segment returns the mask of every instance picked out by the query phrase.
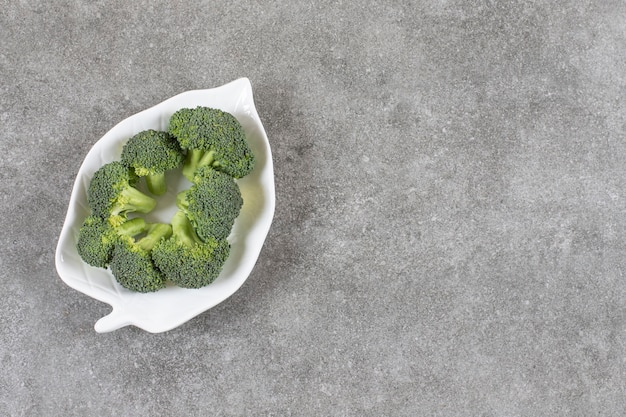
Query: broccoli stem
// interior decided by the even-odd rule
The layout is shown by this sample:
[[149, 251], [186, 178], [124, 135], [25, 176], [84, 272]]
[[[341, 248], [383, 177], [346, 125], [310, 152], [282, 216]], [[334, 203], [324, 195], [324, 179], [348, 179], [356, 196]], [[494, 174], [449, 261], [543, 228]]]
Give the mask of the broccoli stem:
[[174, 238], [179, 242], [189, 247], [193, 247], [197, 243], [203, 243], [197, 235], [191, 223], [183, 211], [180, 210], [176, 212], [171, 221], [172, 230]]
[[176, 205], [179, 209], [183, 210], [187, 210], [189, 204], [187, 200], [187, 191], [189, 190], [184, 190], [180, 192], [179, 192], [176, 197]]
[[197, 165], [196, 170], [203, 167], [203, 166], [210, 165], [214, 162], [214, 158], [215, 154], [214, 151], [208, 151], [203, 154], [201, 159], [200, 160]]
[[190, 181], [192, 181], [197, 166], [204, 152], [200, 150], [189, 149], [187, 153], [186, 158], [183, 164], [182, 171], [183, 175]]
[[130, 211], [144, 213], [148, 213], [154, 209], [157, 203], [156, 200], [133, 187], [126, 187], [119, 195], [111, 210], [111, 214], [115, 216], [118, 215], [123, 214]]
[[200, 168], [204, 166], [213, 164], [215, 159], [215, 155], [214, 151], [207, 151], [201, 150], [192, 149], [188, 150], [186, 158], [183, 165], [182, 172], [185, 177], [190, 181], [192, 181], [196, 171]]
[[116, 228], [117, 233], [127, 236], [134, 236], [139, 234], [145, 231], [147, 226], [145, 220], [142, 218], [135, 218], [128, 220], [123, 223]]
[[157, 223], [149, 226], [147, 234], [138, 241], [137, 245], [144, 250], [149, 252], [161, 239], [166, 239], [170, 237], [172, 233], [172, 227], [168, 224]]
[[158, 196], [163, 195], [167, 191], [167, 187], [165, 179], [165, 172], [156, 174], [148, 175], [144, 178], [146, 178], [146, 184], [149, 191], [153, 194]]

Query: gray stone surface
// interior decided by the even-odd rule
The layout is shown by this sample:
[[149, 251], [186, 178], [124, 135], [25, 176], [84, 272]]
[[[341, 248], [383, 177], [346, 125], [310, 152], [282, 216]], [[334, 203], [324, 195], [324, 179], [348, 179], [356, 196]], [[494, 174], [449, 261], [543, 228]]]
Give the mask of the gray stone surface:
[[[620, 416], [626, 415], [626, 23], [625, 1], [457, 1], [453, 0], [306, 2], [104, 2], [64, 1], [0, 2], [0, 204], [2, 301], [0, 305], [0, 416], [14, 416]], [[245, 285], [227, 301], [171, 331], [154, 335], [132, 327], [97, 335], [92, 325], [111, 308], [67, 287], [55, 273], [54, 253], [75, 175], [89, 148], [110, 128], [128, 116], [186, 90], [217, 86], [242, 76], [250, 78], [274, 154], [277, 197], [276, 217], [259, 261]]]

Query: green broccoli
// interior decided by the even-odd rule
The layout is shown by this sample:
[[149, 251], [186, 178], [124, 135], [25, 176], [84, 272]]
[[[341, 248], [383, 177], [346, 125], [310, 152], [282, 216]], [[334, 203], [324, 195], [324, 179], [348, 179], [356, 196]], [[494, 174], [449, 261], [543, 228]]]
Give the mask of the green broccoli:
[[87, 191], [88, 203], [94, 215], [108, 219], [113, 226], [118, 226], [127, 219], [127, 214], [132, 212], [147, 213], [153, 210], [156, 205], [156, 200], [134, 188], [137, 178], [125, 165], [118, 161], [114, 161], [104, 165], [94, 173]]
[[235, 220], [239, 215], [243, 202], [239, 187], [235, 180], [227, 174], [205, 166], [197, 171], [193, 179], [193, 184], [186, 190], [180, 192], [177, 196], [177, 207], [186, 214], [198, 235], [204, 242], [210, 238], [224, 239], [229, 236]]
[[86, 218], [79, 230], [78, 239], [76, 247], [81, 258], [88, 264], [92, 266], [103, 268], [107, 267], [111, 258], [113, 249], [115, 245], [119, 240], [121, 236], [134, 236], [144, 232], [146, 228], [146, 224], [144, 220], [140, 218], [135, 218], [127, 221], [116, 227], [111, 226], [109, 222], [97, 216], [92, 215]]
[[121, 162], [127, 166], [133, 168], [136, 175], [140, 177], [145, 177], [148, 190], [155, 195], [163, 195], [167, 189], [165, 178], [166, 171], [176, 168], [184, 161], [184, 155], [177, 140], [167, 132], [152, 130], [145, 130], [133, 136], [127, 141], [122, 150], [121, 157]]
[[166, 279], [162, 272], [156, 267], [152, 260], [151, 253], [152, 248], [160, 241], [171, 236], [172, 230], [171, 225], [158, 223], [150, 225], [145, 236], [137, 240], [127, 236], [123, 237], [116, 244], [113, 249], [111, 260], [109, 266], [113, 275], [122, 286], [130, 290], [144, 293], [158, 291], [166, 286]]
[[187, 154], [182, 171], [184, 176], [191, 181], [196, 170], [201, 167], [209, 165], [236, 178], [240, 178], [246, 175], [253, 169], [255, 161], [254, 155], [248, 144], [244, 130], [240, 123], [232, 114], [213, 108], [199, 106], [195, 108], [184, 108], [177, 111], [170, 117], [168, 131], [176, 137], [182, 149], [186, 150]]
[[227, 240], [223, 239], [219, 240], [211, 238], [203, 242], [197, 235], [191, 223], [183, 211], [178, 210], [171, 220], [173, 234], [169, 239], [160, 241], [152, 250], [152, 257], [156, 265], [170, 281], [183, 288], [200, 288], [213, 282], [219, 275], [230, 251], [230, 246]]

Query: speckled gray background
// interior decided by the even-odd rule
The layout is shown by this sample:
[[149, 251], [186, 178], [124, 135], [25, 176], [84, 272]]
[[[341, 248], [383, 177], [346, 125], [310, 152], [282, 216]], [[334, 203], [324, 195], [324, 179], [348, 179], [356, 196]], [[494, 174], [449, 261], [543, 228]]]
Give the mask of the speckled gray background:
[[[0, 192], [2, 217], [0, 332], [0, 416], [626, 416], [626, 3], [622, 1], [520, 1], [456, 0], [304, 2], [195, 2], [99, 1], [0, 1]], [[242, 76], [249, 77], [274, 155], [277, 202], [274, 222], [258, 263], [244, 286], [230, 299], [172, 331], [154, 335], [132, 327], [97, 335], [92, 325], [111, 308], [67, 287], [55, 273], [54, 254], [76, 172], [89, 149], [106, 131], [126, 117], [186, 90], [215, 87]]]

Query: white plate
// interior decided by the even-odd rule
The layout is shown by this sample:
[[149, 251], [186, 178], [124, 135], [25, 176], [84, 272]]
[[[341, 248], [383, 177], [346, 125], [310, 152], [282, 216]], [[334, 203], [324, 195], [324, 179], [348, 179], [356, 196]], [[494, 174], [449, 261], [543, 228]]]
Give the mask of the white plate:
[[[163, 332], [176, 327], [223, 301], [239, 289], [251, 272], [257, 260], [273, 219], [275, 204], [275, 194], [272, 157], [268, 139], [254, 105], [251, 83], [247, 78], [241, 78], [218, 88], [185, 92], [126, 119], [114, 127], [99, 140], [89, 152], [79, 170], [72, 192], [65, 222], [61, 232], [56, 252], [56, 266], [58, 274], [67, 285], [87, 295], [112, 306], [112, 312], [95, 323], [95, 331], [100, 332], [109, 332], [128, 325], [133, 325], [153, 333]], [[198, 289], [187, 289], [171, 286], [157, 292], [144, 294], [129, 291], [119, 285], [108, 270], [89, 266], [82, 261], [76, 250], [78, 231], [89, 210], [86, 201], [86, 191], [93, 173], [104, 164], [119, 159], [123, 144], [137, 132], [148, 129], [165, 130], [171, 115], [179, 108], [208, 106], [232, 113], [242, 124], [256, 158], [255, 168], [249, 175], [238, 181], [244, 202], [241, 212], [228, 239], [231, 244], [231, 253], [220, 275], [211, 285]], [[167, 174], [168, 190], [167, 195], [159, 197], [157, 209], [146, 219], [168, 222], [175, 210], [175, 194], [190, 184], [175, 171]]]

